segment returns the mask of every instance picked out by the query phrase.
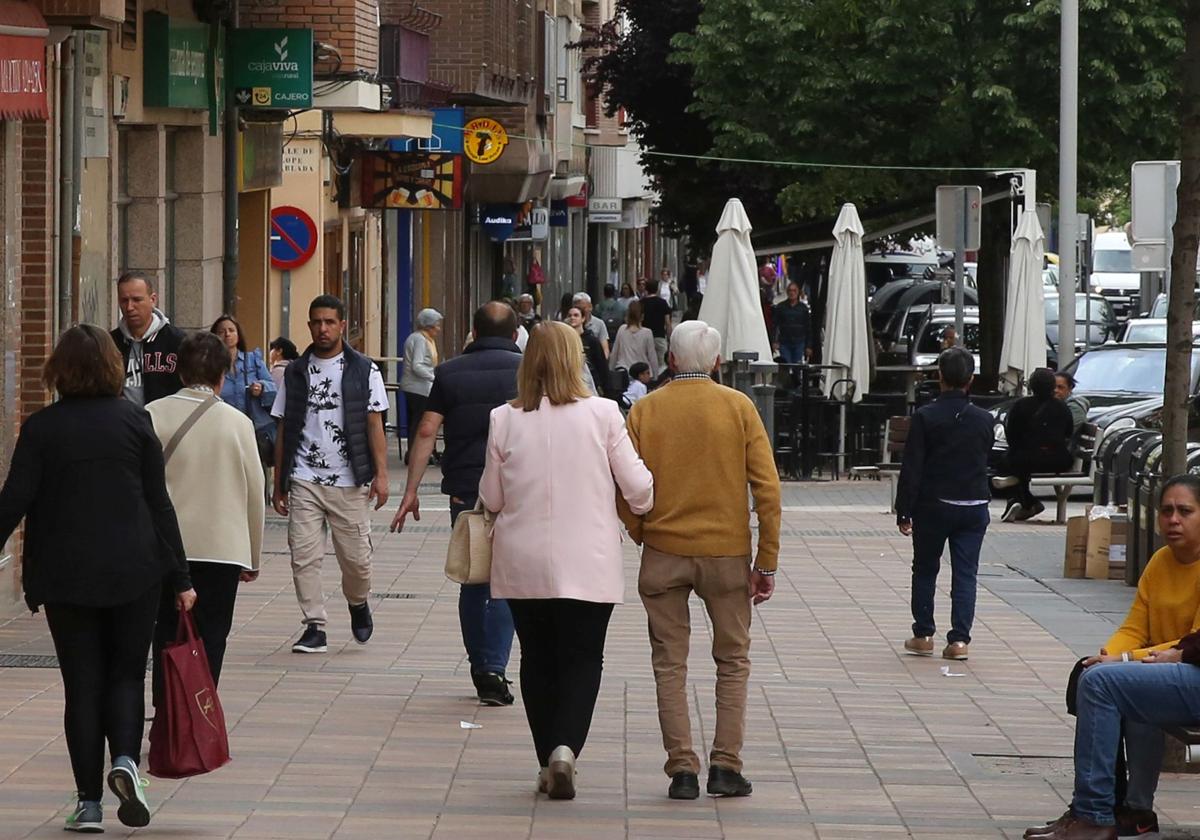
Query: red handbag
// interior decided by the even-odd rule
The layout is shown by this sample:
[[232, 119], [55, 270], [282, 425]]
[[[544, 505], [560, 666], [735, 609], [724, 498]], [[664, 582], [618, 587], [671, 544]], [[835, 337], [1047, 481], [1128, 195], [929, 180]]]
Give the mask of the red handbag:
[[163, 696], [151, 726], [148, 773], [159, 778], [184, 778], [213, 771], [230, 761], [228, 738], [222, 709], [212, 677], [204, 647], [197, 634], [191, 612], [180, 611], [176, 640], [162, 651]]

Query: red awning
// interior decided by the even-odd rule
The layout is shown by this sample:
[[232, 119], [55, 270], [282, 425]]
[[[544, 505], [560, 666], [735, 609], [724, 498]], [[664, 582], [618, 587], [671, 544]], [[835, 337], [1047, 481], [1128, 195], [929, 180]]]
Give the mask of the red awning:
[[0, 119], [47, 119], [49, 115], [46, 89], [46, 47], [47, 25], [41, 14], [34, 6], [21, 0], [0, 0]]

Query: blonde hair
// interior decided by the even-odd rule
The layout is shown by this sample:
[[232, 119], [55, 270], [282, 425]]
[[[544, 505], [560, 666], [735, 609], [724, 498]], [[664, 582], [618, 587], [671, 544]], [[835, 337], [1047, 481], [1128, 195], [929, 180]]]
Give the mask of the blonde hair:
[[548, 397], [552, 405], [564, 405], [591, 396], [582, 377], [583, 356], [581, 339], [574, 329], [564, 323], [551, 321], [538, 324], [532, 330], [517, 374], [518, 396], [510, 404], [527, 412], [538, 410], [543, 397]]

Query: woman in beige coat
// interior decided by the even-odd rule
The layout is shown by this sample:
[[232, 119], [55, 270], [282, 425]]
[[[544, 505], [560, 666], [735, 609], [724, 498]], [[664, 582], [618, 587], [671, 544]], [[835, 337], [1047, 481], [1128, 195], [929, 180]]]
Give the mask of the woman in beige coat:
[[507, 599], [522, 650], [520, 677], [521, 693], [541, 770], [538, 789], [559, 800], [575, 797], [575, 761], [586, 740], [600, 684], [607, 626], [615, 604], [622, 602], [624, 585], [620, 524], [615, 507], [618, 489], [634, 512], [645, 513], [653, 507], [653, 479], [629, 440], [620, 410], [614, 401], [591, 396], [582, 381], [582, 344], [573, 328], [558, 322], [544, 322], [534, 328], [518, 372], [518, 398], [493, 410], [479, 497], [485, 508], [498, 514], [494, 529], [491, 574], [491, 597]]
[[[264, 485], [253, 425], [247, 416], [218, 397], [229, 363], [229, 354], [221, 340], [212, 333], [194, 333], [181, 342], [177, 361], [184, 387], [175, 394], [146, 405], [164, 450], [167, 488], [175, 508], [197, 598], [193, 614], [215, 682], [219, 681], [239, 583], [254, 580], [258, 574], [263, 535], [265, 504]], [[154, 642], [155, 698], [161, 690], [160, 650], [175, 639], [178, 617], [173, 600], [162, 598]]]

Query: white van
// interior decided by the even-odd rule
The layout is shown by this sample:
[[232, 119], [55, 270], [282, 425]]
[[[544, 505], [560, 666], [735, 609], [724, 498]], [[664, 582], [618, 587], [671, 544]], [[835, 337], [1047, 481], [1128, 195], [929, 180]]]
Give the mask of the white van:
[[1133, 267], [1130, 243], [1124, 231], [1110, 231], [1098, 234], [1094, 237], [1092, 252], [1092, 271], [1089, 284], [1091, 291], [1102, 294], [1111, 303], [1118, 318], [1123, 321], [1132, 314], [1136, 315], [1141, 282], [1140, 275]]

